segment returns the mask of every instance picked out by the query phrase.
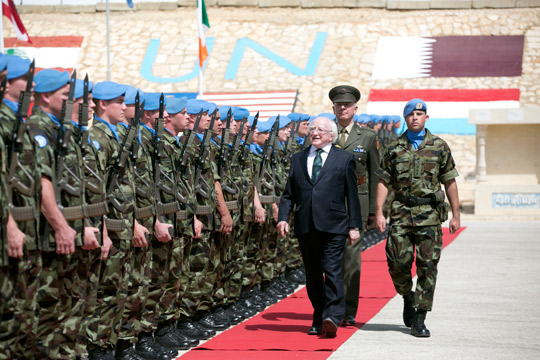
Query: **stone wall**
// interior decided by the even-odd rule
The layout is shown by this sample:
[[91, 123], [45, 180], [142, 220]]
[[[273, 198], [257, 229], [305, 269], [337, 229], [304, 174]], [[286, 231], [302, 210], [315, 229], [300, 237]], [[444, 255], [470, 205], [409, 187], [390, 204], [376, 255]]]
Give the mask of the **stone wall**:
[[[314, 8], [376, 8], [392, 10], [417, 10], [440, 9], [475, 9], [498, 8], [517, 8], [540, 7], [540, 1], [536, 0], [205, 0], [206, 6], [255, 7], [263, 8], [274, 7], [293, 7], [309, 9]], [[20, 13], [39, 12], [91, 12], [102, 11], [106, 9], [105, 0], [14, 0]], [[133, 0], [134, 8], [130, 9], [125, 0], [109, 0], [109, 9], [113, 11], [142, 10], [171, 10], [177, 7], [196, 6], [197, 0]]]

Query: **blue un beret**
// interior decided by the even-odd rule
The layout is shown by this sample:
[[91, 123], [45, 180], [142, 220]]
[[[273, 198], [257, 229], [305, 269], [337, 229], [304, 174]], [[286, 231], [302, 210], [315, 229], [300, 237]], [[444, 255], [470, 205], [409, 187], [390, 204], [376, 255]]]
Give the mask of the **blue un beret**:
[[398, 115], [393, 115], [391, 116], [390, 117], [392, 122], [396, 123], [401, 122], [401, 117]]
[[212, 102], [206, 102], [207, 103], [207, 107], [206, 110], [207, 110], [209, 115], [214, 113], [218, 108], [216, 104]]
[[275, 121], [276, 117], [272, 117], [264, 121], [260, 121], [260, 118], [257, 124], [257, 130], [260, 132], [265, 132], [270, 131]]
[[427, 106], [425, 102], [421, 99], [411, 99], [405, 106], [403, 112], [403, 117], [405, 118], [409, 115], [415, 110], [418, 110], [423, 111], [427, 113]]
[[184, 109], [186, 108], [187, 98], [187, 97], [183, 96], [185, 97], [179, 97], [181, 98], [175, 97], [167, 98], [167, 107], [166, 109], [168, 114], [175, 114], [179, 113]]
[[221, 119], [225, 119], [230, 108], [232, 113], [234, 109], [234, 106], [232, 110], [231, 107], [227, 105], [224, 105], [219, 107], [219, 112]]
[[142, 103], [144, 97], [144, 93], [142, 90], [138, 89], [133, 86], [129, 85], [125, 85], [126, 87], [126, 91], [124, 97], [124, 102], [126, 105], [130, 105], [135, 104], [135, 99], [138, 92], [139, 95], [139, 102]]
[[[146, 93], [144, 96], [144, 106], [143, 110], [148, 111], [154, 111], [159, 109], [159, 105], [161, 94], [162, 93]], [[167, 106], [167, 98], [164, 98], [164, 106]]]
[[31, 63], [30, 59], [25, 59], [18, 56], [12, 55], [7, 55], [5, 56], [7, 63], [7, 79], [9, 80], [25, 75], [29, 71]]
[[255, 117], [256, 116], [248, 116], [248, 118], [247, 119], [250, 126], [250, 127], [253, 126], [254, 121]]
[[288, 116], [282, 115], [280, 115], [278, 129], [281, 129], [287, 126], [291, 121], [291, 120]]
[[358, 114], [357, 122], [360, 123], [368, 123], [370, 120], [370, 116], [368, 114], [364, 113], [363, 113], [359, 115]]
[[336, 119], [335, 114], [331, 113], [322, 113], [317, 116], [318, 117], [324, 117], [329, 119], [335, 122], [336, 122]]
[[2, 53], [0, 53], [0, 71], [2, 71], [6, 70], [7, 64], [7, 57]]
[[69, 83], [70, 77], [69, 73], [67, 71], [63, 72], [53, 69], [45, 69], [40, 71], [34, 76], [34, 80], [35, 84], [34, 91], [38, 93], [52, 92], [57, 90]]
[[[84, 94], [84, 80], [82, 79], [76, 79], [75, 84], [74, 95], [74, 99], [76, 99], [81, 98]], [[92, 92], [93, 88], [93, 83], [94, 82], [90, 81], [88, 83], [88, 91], [89, 93]]]
[[202, 110], [204, 113], [206, 106], [205, 101], [197, 99], [189, 99], [187, 102], [186, 107], [188, 115], [189, 114], [197, 114]]
[[243, 120], [249, 116], [249, 111], [246, 111], [248, 110], [243, 108], [232, 106], [233, 116], [236, 121], [240, 121]]
[[93, 98], [100, 100], [111, 100], [119, 97], [125, 95], [128, 86], [109, 81], [98, 82], [94, 87], [93, 94]]

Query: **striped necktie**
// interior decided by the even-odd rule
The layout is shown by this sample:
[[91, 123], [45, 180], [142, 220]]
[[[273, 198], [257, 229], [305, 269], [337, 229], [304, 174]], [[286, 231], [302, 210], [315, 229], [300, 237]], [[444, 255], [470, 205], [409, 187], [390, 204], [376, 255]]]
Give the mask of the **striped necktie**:
[[322, 159], [321, 154], [323, 151], [323, 149], [317, 149], [317, 153], [314, 160], [312, 170], [312, 174], [311, 178], [312, 182], [315, 182], [322, 168]]

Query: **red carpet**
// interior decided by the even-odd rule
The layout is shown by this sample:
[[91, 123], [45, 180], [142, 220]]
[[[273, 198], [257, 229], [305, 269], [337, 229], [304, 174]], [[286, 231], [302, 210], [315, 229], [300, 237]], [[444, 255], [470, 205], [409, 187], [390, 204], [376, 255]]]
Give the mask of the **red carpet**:
[[[326, 359], [354, 333], [380, 311], [396, 294], [387, 269], [385, 253], [385, 241], [363, 252], [362, 257], [361, 289], [358, 313], [356, 319], [358, 324], [354, 327], [340, 327], [336, 338], [332, 339], [315, 336], [308, 336], [306, 332], [312, 321], [312, 309], [306, 292], [305, 287], [254, 317], [224, 332], [180, 357], [181, 360], [217, 358], [221, 360], [248, 358], [258, 360], [277, 359], [281, 360], [296, 359]], [[449, 234], [447, 229], [443, 229], [443, 246], [446, 246], [453, 241], [464, 228], [454, 234]]]

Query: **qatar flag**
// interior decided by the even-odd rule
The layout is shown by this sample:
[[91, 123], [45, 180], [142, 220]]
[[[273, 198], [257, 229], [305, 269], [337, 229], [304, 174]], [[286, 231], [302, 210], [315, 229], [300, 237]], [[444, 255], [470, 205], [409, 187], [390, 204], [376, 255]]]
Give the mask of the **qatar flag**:
[[519, 89], [436, 89], [380, 90], [374, 89], [370, 91], [366, 109], [366, 114], [387, 115], [396, 115], [403, 116], [403, 108], [408, 101], [415, 98], [419, 98], [425, 101], [427, 106], [427, 113], [430, 117], [425, 125], [432, 133], [444, 134], [442, 133], [452, 134], [471, 135], [476, 133], [476, 126], [468, 123], [470, 109], [514, 109], [519, 108], [519, 99], [520, 93]]
[[524, 35], [516, 36], [452, 36], [430, 37], [380, 37], [378, 45], [372, 75], [373, 79], [388, 79], [430, 77], [507, 77], [521, 76], [524, 44]]

